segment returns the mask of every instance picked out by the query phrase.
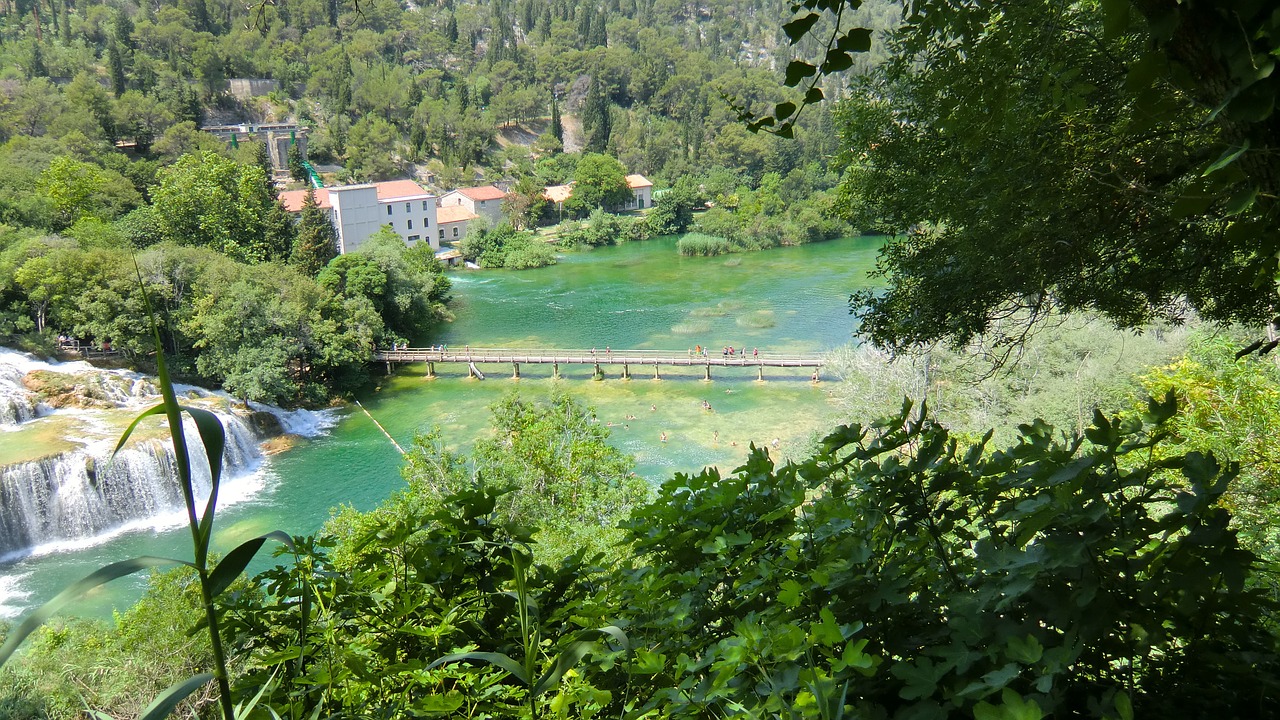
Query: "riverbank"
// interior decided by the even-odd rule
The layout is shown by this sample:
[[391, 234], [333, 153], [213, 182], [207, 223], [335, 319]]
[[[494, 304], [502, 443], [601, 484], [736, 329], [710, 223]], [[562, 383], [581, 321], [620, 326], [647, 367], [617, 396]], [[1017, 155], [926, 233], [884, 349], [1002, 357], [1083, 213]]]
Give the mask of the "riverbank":
[[[850, 343], [853, 330], [846, 303], [850, 290], [865, 286], [879, 244], [876, 238], [855, 238], [730, 258], [681, 258], [674, 253], [674, 238], [566, 254], [560, 264], [531, 273], [502, 270], [453, 274], [456, 321], [437, 326], [433, 341], [455, 347], [468, 345], [666, 349], [682, 353], [694, 347], [759, 347], [761, 351], [821, 352]], [[750, 368], [715, 373], [713, 382], [703, 382], [701, 369], [663, 371], [661, 380], [612, 377], [592, 382], [590, 365], [573, 371], [561, 367], [562, 381], [551, 380], [551, 368], [522, 368], [521, 379], [512, 380], [509, 367], [489, 374], [487, 381], [467, 380], [465, 366], [437, 369], [437, 380], [426, 380], [424, 366], [405, 365], [356, 396], [401, 447], [410, 447], [416, 434], [439, 428], [445, 445], [462, 452], [489, 430], [490, 407], [512, 391], [538, 399], [560, 387], [594, 409], [599, 424], [610, 432], [609, 443], [636, 458], [636, 473], [655, 484], [712, 465], [726, 472], [742, 462], [751, 444], [770, 447], [779, 460], [802, 455], [812, 438], [830, 428], [837, 413], [827, 397], [831, 383], [812, 384], [804, 370], [773, 374], [760, 383]], [[220, 511], [214, 549], [223, 553], [245, 539], [276, 529], [299, 535], [318, 531], [337, 505], [368, 511], [401, 487], [401, 455], [365, 415], [345, 407], [328, 413], [332, 426], [290, 450], [267, 457], [238, 503]], [[98, 543], [0, 567], [0, 586], [8, 588], [10, 615], [105, 564], [125, 557], [175, 554], [189, 539], [177, 525], [138, 529]], [[131, 604], [141, 591], [143, 580], [127, 579], [103, 588], [80, 612], [102, 612]]]

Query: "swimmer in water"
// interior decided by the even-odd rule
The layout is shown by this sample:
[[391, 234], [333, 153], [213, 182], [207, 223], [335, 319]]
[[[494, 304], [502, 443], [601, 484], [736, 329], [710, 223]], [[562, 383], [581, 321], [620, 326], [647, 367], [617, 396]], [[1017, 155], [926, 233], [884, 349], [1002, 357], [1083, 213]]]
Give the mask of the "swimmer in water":
[[656, 411], [656, 405], [652, 405], [651, 403], [651, 411]]
[[667, 440], [667, 435], [664, 430], [662, 433], [661, 431], [660, 438], [661, 442], [665, 443]]

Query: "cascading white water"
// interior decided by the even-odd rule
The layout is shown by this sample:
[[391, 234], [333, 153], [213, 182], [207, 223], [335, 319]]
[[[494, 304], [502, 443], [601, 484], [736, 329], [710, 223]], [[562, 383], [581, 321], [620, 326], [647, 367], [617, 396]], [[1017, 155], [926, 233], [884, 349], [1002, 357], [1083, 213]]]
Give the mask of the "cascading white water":
[[[49, 422], [51, 414], [74, 417], [83, 432], [80, 437], [65, 437], [79, 446], [73, 450], [0, 467], [0, 562], [26, 555], [99, 542], [124, 530], [171, 525], [186, 519], [172, 446], [168, 439], [136, 441], [111, 458], [116, 432], [102, 418], [114, 410], [50, 409], [22, 384], [27, 373], [40, 370], [74, 376], [84, 396], [131, 413], [158, 400], [157, 389], [149, 379], [134, 373], [98, 370], [84, 363], [50, 364], [0, 347], [0, 424], [14, 432], [0, 434], [0, 442], [21, 442], [22, 423]], [[242, 417], [219, 409], [225, 399], [200, 388], [181, 386], [182, 401], [210, 406], [223, 422], [226, 438], [220, 506], [230, 497], [242, 500], [250, 491], [242, 481], [260, 467], [263, 457], [259, 444], [262, 440]], [[184, 424], [199, 510], [203, 509], [210, 490], [210, 471], [195, 425], [188, 420]], [[277, 415], [284, 430], [310, 436], [322, 431], [326, 423], [307, 411], [287, 412], [261, 404], [253, 409]]]
[[21, 381], [26, 372], [14, 365], [0, 363], [0, 426], [11, 426], [27, 422], [37, 417], [40, 409], [32, 394], [24, 388]]
[[[0, 560], [36, 547], [94, 538], [130, 525], [172, 513], [184, 506], [171, 442], [150, 439], [110, 457], [110, 448], [95, 446], [0, 468]], [[257, 437], [238, 416], [219, 413], [227, 435], [222, 464], [225, 477], [232, 478], [255, 469], [262, 459]], [[208, 498], [211, 483], [209, 467], [193, 424], [184, 424], [192, 464], [194, 490], [200, 499]]]

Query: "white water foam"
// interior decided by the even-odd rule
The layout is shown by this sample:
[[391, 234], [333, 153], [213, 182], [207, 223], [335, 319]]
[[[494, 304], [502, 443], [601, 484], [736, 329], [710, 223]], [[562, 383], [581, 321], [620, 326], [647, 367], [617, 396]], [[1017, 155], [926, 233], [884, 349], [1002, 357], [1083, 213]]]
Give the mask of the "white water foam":
[[[0, 468], [0, 542], [0, 564], [22, 558], [85, 549], [129, 532], [154, 532], [184, 525], [188, 518], [177, 482], [171, 445], [157, 439], [126, 449], [112, 459], [120, 424], [111, 422], [111, 414], [139, 409], [160, 399], [153, 381], [137, 372], [100, 370], [84, 362], [48, 363], [16, 351], [0, 348], [0, 374], [24, 393], [20, 378], [35, 369], [86, 375], [90, 378], [111, 377], [99, 385], [119, 410], [68, 409], [42, 412], [73, 415], [78, 426], [70, 440], [83, 447], [56, 456]], [[239, 416], [215, 409], [224, 427], [226, 438], [218, 503], [220, 509], [254, 498], [264, 490], [269, 477], [259, 445], [260, 439]], [[249, 409], [274, 414], [285, 432], [312, 438], [324, 434], [338, 421], [334, 411], [285, 410], [256, 402]], [[193, 421], [183, 418], [200, 510], [205, 506], [210, 486], [208, 464]], [[217, 398], [230, 403], [227, 394], [187, 385], [176, 385], [180, 398]], [[14, 580], [0, 576], [0, 580], [10, 584]]]
[[23, 589], [23, 581], [27, 579], [31, 573], [27, 572], [8, 576], [0, 576], [0, 619], [8, 619], [17, 617], [26, 610], [26, 601], [30, 596], [30, 592]]

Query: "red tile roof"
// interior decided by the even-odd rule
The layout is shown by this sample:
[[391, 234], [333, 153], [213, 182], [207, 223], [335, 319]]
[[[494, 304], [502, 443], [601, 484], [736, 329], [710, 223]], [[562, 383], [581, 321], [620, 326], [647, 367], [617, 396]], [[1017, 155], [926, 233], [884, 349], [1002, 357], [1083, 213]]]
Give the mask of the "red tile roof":
[[377, 190], [377, 196], [379, 201], [395, 200], [400, 198], [427, 195], [428, 193], [415, 182], [411, 180], [397, 180], [393, 181], [379, 182], [374, 184]]
[[439, 207], [436, 212], [438, 225], [477, 219], [479, 216], [471, 212], [464, 206], [457, 205]]
[[505, 198], [506, 194], [499, 189], [491, 185], [462, 188], [457, 188], [456, 191], [475, 201], [499, 200]]
[[627, 175], [625, 178], [629, 188], [633, 189], [637, 189], [645, 187], [650, 187], [654, 184], [642, 175], [638, 174]]
[[[430, 194], [411, 179], [373, 183], [379, 201], [393, 201], [401, 198], [426, 196]], [[279, 193], [279, 197], [286, 210], [294, 213], [301, 212], [307, 190], [292, 190]], [[329, 200], [329, 188], [317, 188], [315, 192], [317, 202], [320, 208], [329, 209], [333, 206]], [[341, 186], [333, 189], [342, 189]]]
[[[293, 190], [279, 193], [279, 198], [286, 210], [292, 213], [296, 213], [301, 212], [307, 191], [305, 190]], [[318, 206], [322, 209], [331, 209], [331, 204], [329, 198], [328, 190], [323, 188], [315, 189], [315, 196]]]

